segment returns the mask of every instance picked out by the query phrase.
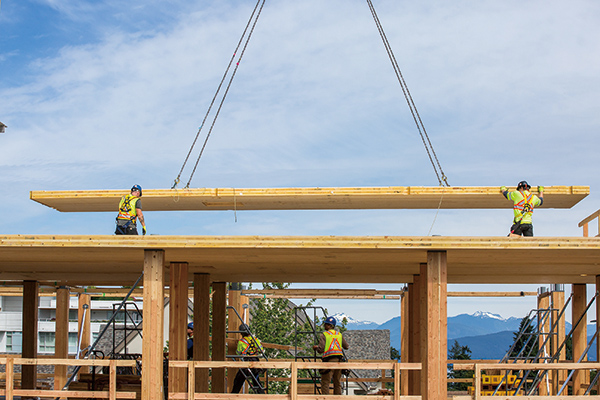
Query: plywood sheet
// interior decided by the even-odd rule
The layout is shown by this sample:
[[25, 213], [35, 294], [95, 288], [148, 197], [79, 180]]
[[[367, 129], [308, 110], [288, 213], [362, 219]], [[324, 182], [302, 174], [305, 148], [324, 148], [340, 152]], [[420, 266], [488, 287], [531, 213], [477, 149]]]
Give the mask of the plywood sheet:
[[447, 250], [448, 283], [595, 283], [595, 276], [600, 273], [600, 238], [565, 238], [445, 237], [275, 236], [113, 236], [109, 235], [47, 236], [8, 235], [0, 237], [0, 281], [35, 280], [57, 284], [124, 285], [133, 283], [142, 272], [145, 249], [164, 249], [166, 265], [172, 262], [189, 262], [190, 280], [193, 273], [208, 273], [213, 281], [234, 282], [307, 282], [410, 283], [414, 274], [419, 274], [419, 264], [427, 262], [427, 251]]
[[[345, 209], [441, 209], [488, 209], [511, 208], [513, 204], [502, 196], [498, 187], [399, 187], [317, 188], [282, 188], [244, 189], [222, 188], [178, 189], [143, 189], [142, 205], [145, 211], [213, 210], [260, 210]], [[125, 190], [51, 191], [32, 191], [30, 195], [31, 199], [62, 212], [116, 212], [121, 197], [129, 192]], [[545, 191], [544, 208], [571, 208], [589, 194], [589, 186], [548, 186]]]

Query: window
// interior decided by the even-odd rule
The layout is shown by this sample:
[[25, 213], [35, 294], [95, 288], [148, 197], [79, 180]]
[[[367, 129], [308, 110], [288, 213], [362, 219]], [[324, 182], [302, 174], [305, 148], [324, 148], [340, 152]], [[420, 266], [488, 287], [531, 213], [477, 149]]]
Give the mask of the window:
[[38, 352], [43, 353], [55, 353], [55, 332], [39, 332]]
[[6, 332], [6, 351], [10, 353], [22, 353], [22, 332]]
[[73, 354], [77, 352], [77, 333], [75, 332], [70, 332], [68, 335], [68, 344], [69, 348], [68, 352], [71, 354]]

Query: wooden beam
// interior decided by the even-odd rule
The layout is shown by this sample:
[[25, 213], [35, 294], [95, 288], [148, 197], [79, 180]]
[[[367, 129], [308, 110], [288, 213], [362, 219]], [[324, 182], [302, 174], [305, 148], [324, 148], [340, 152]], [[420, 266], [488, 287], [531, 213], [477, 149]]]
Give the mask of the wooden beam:
[[[187, 339], [188, 283], [188, 264], [184, 262], [172, 262], [169, 266], [169, 274], [171, 294], [169, 301], [169, 360], [187, 360]], [[181, 368], [169, 368], [169, 392], [185, 392], [187, 388], [186, 382], [187, 372]]]
[[[228, 331], [237, 331], [240, 324], [244, 322], [237, 317], [236, 311], [243, 319], [243, 311], [241, 307], [242, 303], [241, 297], [241, 283], [231, 283], [229, 287], [227, 298], [228, 298], [228, 306], [232, 307], [236, 310], [231, 309], [227, 309], [228, 323]], [[232, 332], [227, 333], [227, 355], [235, 355], [237, 350], [236, 342], [240, 339], [240, 335]], [[233, 387], [234, 378], [238, 370], [237, 368], [227, 368], [227, 393], [230, 393]]]
[[[56, 291], [56, 309], [55, 332], [55, 357], [60, 358], [67, 359], [69, 355], [68, 353], [69, 347], [68, 339], [69, 327], [69, 320], [70, 298], [69, 288], [64, 286], [58, 288]], [[67, 366], [54, 366], [54, 389], [58, 390], [62, 390], [67, 381]]]
[[[144, 189], [143, 194], [144, 211], [193, 210], [271, 210], [336, 209], [479, 209], [513, 208], [513, 204], [504, 198], [497, 187], [363, 187], [345, 188], [341, 187], [319, 188], [247, 188], [243, 189], [221, 188], [179, 189]], [[86, 191], [31, 191], [30, 199], [62, 212], [116, 212], [121, 197], [130, 190], [88, 190]], [[544, 196], [544, 208], [571, 208], [589, 194], [589, 186], [546, 186]]]
[[84, 358], [87, 354], [88, 350], [86, 349], [90, 346], [91, 338], [91, 297], [87, 294], [80, 294], [78, 298], [78, 339], [80, 339], [79, 348], [79, 354], [80, 358]]
[[[409, 311], [410, 307], [409, 302], [409, 295], [405, 295], [401, 297], [401, 311], [400, 315], [401, 319], [401, 346], [400, 350], [401, 358], [401, 362], [406, 363], [410, 362], [409, 354], [410, 342], [410, 334]], [[401, 374], [400, 380], [401, 395], [405, 396], [409, 394], [409, 380], [408, 371], [403, 371]]]
[[[572, 337], [573, 355], [573, 362], [578, 362], [586, 347], [587, 343], [587, 320], [585, 314], [584, 316], [586, 305], [586, 285], [582, 284], [574, 284], [572, 287], [573, 294], [572, 303], [572, 326], [575, 326], [580, 317], [584, 315], [582, 320], [573, 331]], [[583, 385], [586, 381], [584, 371], [575, 371], [573, 375], [573, 395], [583, 395], [585, 392]], [[585, 357], [583, 361], [588, 360]]]
[[[413, 283], [408, 283], [409, 303], [409, 362], [421, 362], [421, 288], [422, 281], [420, 275], [415, 275], [413, 279]], [[417, 370], [413, 371], [409, 371], [409, 395], [419, 395], [421, 392], [420, 381], [421, 383], [421, 371]]]
[[[213, 282], [212, 285], [214, 294], [213, 295], [212, 351], [212, 361], [226, 361], [226, 345], [225, 341], [226, 335], [226, 305], [227, 299], [226, 295], [227, 291], [226, 282]], [[226, 393], [225, 376], [225, 370], [220, 368], [212, 369], [212, 393]]]
[[[537, 302], [538, 302], [537, 306], [538, 310], [548, 310], [548, 312], [544, 312], [538, 313], [537, 327], [539, 328], [538, 350], [543, 357], [552, 357], [550, 346], [550, 339], [549, 341], [551, 316], [550, 311], [550, 296], [546, 294], [538, 296]], [[550, 378], [550, 374], [547, 374], [542, 383], [538, 388], [538, 394], [541, 396], [546, 396], [550, 394], [548, 387], [545, 380]]]
[[[381, 283], [409, 283], [418, 271], [418, 264], [426, 262], [428, 250], [446, 250], [452, 263], [448, 270], [448, 283], [586, 283], [595, 284], [600, 247], [600, 238], [564, 237], [557, 238], [547, 237], [519, 238], [495, 237], [413, 237], [283, 236], [134, 236], [46, 235], [36, 236], [16, 235], [0, 236], [0, 249], [4, 266], [0, 271], [0, 282], [31, 279], [67, 285], [77, 284], [116, 285], [130, 284], [138, 278], [141, 271], [140, 261], [145, 248], [164, 248], [166, 262], [187, 261], [190, 273], [210, 273], [212, 279], [218, 281], [290, 282]], [[522, 268], [514, 259], [528, 259], [528, 268]], [[377, 266], [376, 274], [369, 268], [365, 268], [366, 264]], [[324, 264], [328, 269], [328, 275], [321, 274]]]
[[421, 378], [421, 393], [423, 400], [438, 400], [447, 398], [447, 372], [446, 368], [447, 350], [447, 294], [446, 252], [429, 251], [427, 264], [421, 267], [421, 278], [423, 282], [422, 287], [424, 291], [421, 295], [423, 304], [421, 308], [421, 362], [423, 366]]
[[[196, 273], [194, 276], [194, 343], [193, 356], [194, 360], [203, 361], [209, 361], [210, 341], [210, 300], [211, 296], [210, 275]], [[201, 368], [195, 370], [195, 390], [200, 393], [207, 393], [209, 389], [209, 373], [208, 369]]]
[[[37, 281], [23, 281], [23, 308], [22, 331], [22, 357], [34, 359], [37, 358], [38, 334], [38, 303], [39, 305], [38, 288], [39, 285]], [[37, 368], [33, 365], [23, 365], [22, 370], [21, 387], [24, 389], [35, 389], [37, 380]]]
[[[556, 337], [552, 337], [552, 354], [556, 354], [560, 345], [564, 342], [566, 335], [566, 322], [565, 313], [560, 314], [561, 310], [565, 307], [565, 295], [564, 290], [553, 290], [551, 293], [552, 306], [554, 310], [552, 317], [552, 324], [557, 327]], [[564, 382], [566, 378], [566, 371], [557, 371], [553, 375], [553, 383], [554, 393], [557, 393], [560, 388], [560, 382]], [[558, 363], [562, 363], [566, 362], [566, 350], [563, 346], [558, 358]]]
[[143, 280], [144, 296], [143, 308], [144, 312], [143, 325], [143, 337], [142, 350], [144, 357], [144, 361], [142, 365], [142, 400], [163, 400], [163, 383], [164, 309], [164, 252], [160, 250], [144, 250], [143, 268], [144, 274]]

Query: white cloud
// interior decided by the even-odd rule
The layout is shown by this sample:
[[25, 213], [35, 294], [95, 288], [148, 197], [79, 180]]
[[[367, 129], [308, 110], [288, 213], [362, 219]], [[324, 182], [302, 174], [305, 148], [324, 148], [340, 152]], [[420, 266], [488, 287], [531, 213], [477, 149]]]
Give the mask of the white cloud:
[[[49, 6], [56, 14], [56, 24], [44, 25], [42, 34], [52, 34], [59, 50], [51, 54], [34, 51], [35, 40], [19, 35], [20, 48], [0, 55], [0, 68], [10, 60], [11, 70], [2, 70], [0, 89], [0, 119], [11, 127], [0, 139], [0, 183], [8, 193], [0, 199], [2, 214], [21, 206], [32, 216], [20, 221], [14, 215], [0, 222], [2, 232], [104, 232], [113, 220], [106, 214], [84, 217], [99, 224], [81, 224], [81, 220], [50, 212], [27, 200], [28, 190], [125, 188], [136, 182], [145, 187], [171, 187], [255, 2], [223, 1], [68, 1], [38, 0], [36, 7]], [[451, 184], [469, 186], [514, 184], [524, 178], [536, 185], [592, 185], [592, 189], [600, 183], [594, 169], [600, 118], [596, 110], [600, 95], [598, 25], [600, 5], [588, 1], [478, 2], [469, 1], [404, 3], [382, 0], [375, 4], [408, 86]], [[438, 185], [366, 4], [338, 0], [293, 2], [274, 0], [266, 4], [216, 124], [192, 186], [229, 187]], [[199, 214], [190, 213], [149, 214], [149, 223], [156, 233], [259, 234], [377, 234], [426, 235], [436, 210], [409, 211], [368, 212], [242, 213], [235, 225], [231, 213]], [[511, 216], [503, 211], [440, 211], [432, 233], [447, 235], [504, 235]], [[597, 208], [595, 194], [573, 210], [536, 211], [536, 233], [542, 235], [581, 234], [575, 224]], [[11, 38], [18, 24], [6, 24], [2, 14], [3, 38]], [[23, 24], [28, 17], [4, 5], [3, 9]], [[181, 179], [186, 183], [196, 152]], [[32, 225], [34, 215], [46, 222]]]

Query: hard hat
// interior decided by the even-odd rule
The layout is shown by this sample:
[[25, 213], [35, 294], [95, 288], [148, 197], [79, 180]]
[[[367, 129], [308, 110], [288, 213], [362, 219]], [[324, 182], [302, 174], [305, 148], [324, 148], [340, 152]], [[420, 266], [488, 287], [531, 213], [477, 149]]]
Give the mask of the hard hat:
[[239, 327], [239, 331], [242, 333], [250, 333], [250, 331], [248, 325], [244, 324], [241, 324]]
[[517, 190], [521, 189], [519, 188], [524, 188], [526, 190], [530, 190], [531, 188], [531, 186], [526, 182], [528, 181], [520, 181], [517, 186]]
[[330, 316], [325, 319], [324, 324], [328, 324], [334, 327], [335, 327], [337, 322], [335, 318]]
[[193, 322], [189, 322], [191, 323], [188, 323], [187, 327], [188, 329], [192, 329], [192, 330], [194, 329], [194, 325]]
[[140, 196], [141, 198], [142, 194], [142, 190], [141, 186], [136, 184], [137, 185], [133, 185], [132, 189], [131, 187], [131, 191], [137, 190], [138, 192], [139, 190]]

